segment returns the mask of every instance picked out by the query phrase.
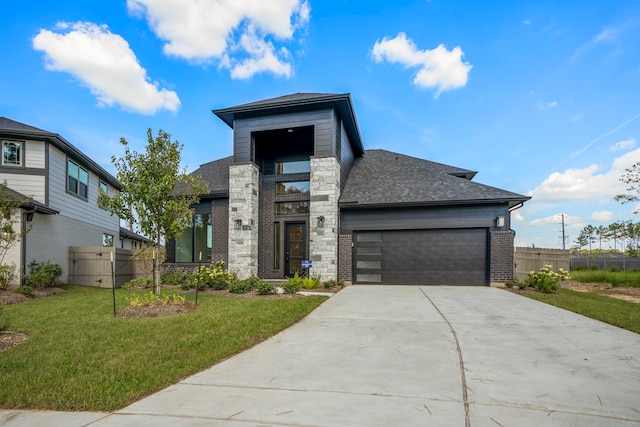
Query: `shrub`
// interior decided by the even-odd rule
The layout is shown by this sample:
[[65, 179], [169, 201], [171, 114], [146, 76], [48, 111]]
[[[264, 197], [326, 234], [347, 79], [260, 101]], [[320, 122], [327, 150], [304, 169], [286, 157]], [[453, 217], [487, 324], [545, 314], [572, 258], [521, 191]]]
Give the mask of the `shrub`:
[[62, 274], [62, 268], [58, 265], [49, 261], [44, 262], [34, 266], [31, 271], [26, 277], [26, 283], [36, 289], [41, 289], [47, 287], [52, 287], [58, 285], [58, 279]]
[[335, 280], [329, 280], [323, 283], [323, 285], [324, 288], [332, 288], [337, 285]]
[[291, 283], [297, 284], [299, 287], [302, 286], [303, 280], [303, 278], [299, 276], [297, 272], [296, 272], [293, 277], [289, 278], [288, 277], [288, 282]]
[[18, 286], [15, 290], [16, 293], [19, 293], [29, 297], [33, 296], [34, 292], [34, 288], [32, 286], [24, 285], [20, 285], [22, 286]]
[[569, 273], [560, 268], [556, 273], [551, 269], [551, 265], [545, 265], [537, 272], [530, 272], [528, 276], [525, 280], [525, 283], [545, 293], [550, 293], [555, 292], [559, 289], [561, 280], [567, 280], [570, 278]]
[[151, 288], [153, 285], [153, 281], [152, 277], [149, 276], [145, 277], [141, 277], [133, 279], [122, 285], [122, 289], [126, 290], [137, 289], [142, 289]]
[[6, 290], [10, 284], [16, 276], [16, 268], [15, 264], [2, 264], [0, 267], [0, 290]]
[[306, 289], [314, 289], [318, 287], [320, 283], [320, 279], [318, 278], [305, 277], [302, 281], [302, 286]]
[[292, 282], [290, 279], [289, 281], [283, 284], [282, 287], [284, 293], [289, 294], [294, 294], [300, 290], [300, 286], [301, 285], [296, 282]]
[[162, 305], [162, 306], [175, 305], [181, 305], [186, 303], [186, 297], [173, 293], [166, 295], [162, 295], [158, 296], [151, 292], [146, 294], [140, 295], [135, 295], [128, 299], [130, 307], [152, 307]]
[[187, 276], [185, 273], [179, 272], [174, 272], [172, 273], [167, 273], [162, 276], [161, 280], [163, 284], [172, 285], [181, 285], [186, 282]]
[[267, 295], [276, 293], [276, 287], [272, 284], [268, 282], [264, 281], [260, 281], [256, 286], [256, 293], [259, 295]]
[[229, 285], [229, 291], [233, 293], [245, 293], [250, 291], [256, 289], [259, 283], [261, 282], [259, 278], [255, 276], [242, 280], [237, 280], [233, 282]]
[[223, 290], [229, 288], [231, 281], [229, 278], [221, 276], [217, 276], [211, 283], [211, 287], [216, 290]]

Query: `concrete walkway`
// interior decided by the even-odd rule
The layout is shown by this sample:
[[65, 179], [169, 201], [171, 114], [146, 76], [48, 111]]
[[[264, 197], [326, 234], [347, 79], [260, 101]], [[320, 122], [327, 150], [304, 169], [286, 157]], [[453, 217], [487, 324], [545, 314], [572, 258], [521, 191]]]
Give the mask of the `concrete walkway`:
[[350, 286], [328, 300], [303, 321], [251, 349], [112, 414], [0, 411], [0, 425], [13, 427], [26, 426], [104, 427], [173, 425], [178, 426], [459, 426], [640, 426], [640, 335], [624, 330], [491, 287]]

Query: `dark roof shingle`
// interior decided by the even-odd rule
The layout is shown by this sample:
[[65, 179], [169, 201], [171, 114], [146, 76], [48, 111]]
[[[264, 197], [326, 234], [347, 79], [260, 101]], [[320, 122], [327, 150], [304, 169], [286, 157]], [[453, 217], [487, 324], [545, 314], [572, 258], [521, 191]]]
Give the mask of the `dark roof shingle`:
[[383, 150], [367, 150], [364, 156], [356, 161], [351, 170], [340, 199], [341, 206], [418, 205], [458, 203], [462, 204], [500, 202], [507, 202], [511, 207], [529, 199], [529, 197], [474, 182], [467, 178], [473, 177], [474, 172], [459, 168]]

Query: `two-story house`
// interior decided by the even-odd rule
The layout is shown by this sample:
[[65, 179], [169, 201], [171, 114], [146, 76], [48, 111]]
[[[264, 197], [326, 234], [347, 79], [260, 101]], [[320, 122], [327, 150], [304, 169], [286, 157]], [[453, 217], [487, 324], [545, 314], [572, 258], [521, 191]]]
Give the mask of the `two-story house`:
[[350, 95], [297, 93], [290, 95], [212, 111], [233, 130], [233, 155], [203, 165], [194, 172], [208, 181], [210, 191], [195, 208], [194, 226], [178, 239], [168, 242], [168, 262], [190, 264], [221, 259], [241, 278], [256, 275], [264, 279], [281, 279], [299, 272], [319, 276], [324, 280], [341, 279], [355, 283], [479, 285], [511, 280], [513, 276], [514, 231], [510, 227], [510, 212], [523, 204], [529, 197], [473, 182], [475, 172], [383, 150], [365, 150]]
[[23, 272], [29, 273], [29, 264], [50, 261], [62, 266], [63, 271], [62, 281], [66, 281], [69, 265], [69, 246], [114, 246], [120, 237], [120, 219], [97, 205], [98, 188], [102, 188], [109, 193], [119, 190], [121, 186], [114, 177], [60, 135], [39, 129], [4, 117], [0, 117], [0, 140], [2, 152], [0, 163], [0, 182], [6, 181], [9, 188], [19, 200], [26, 200], [21, 209], [21, 227], [31, 226], [31, 230], [18, 245], [11, 248], [4, 260], [5, 265], [13, 263]]

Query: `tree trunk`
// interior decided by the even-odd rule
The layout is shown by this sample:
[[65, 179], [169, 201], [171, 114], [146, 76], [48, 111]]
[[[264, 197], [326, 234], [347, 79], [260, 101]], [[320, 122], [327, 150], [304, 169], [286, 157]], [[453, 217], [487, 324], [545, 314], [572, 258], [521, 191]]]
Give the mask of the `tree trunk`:
[[160, 266], [160, 237], [159, 233], [158, 233], [154, 250], [153, 255], [153, 276], [155, 295], [160, 296], [161, 294], [161, 278], [159, 264]]

